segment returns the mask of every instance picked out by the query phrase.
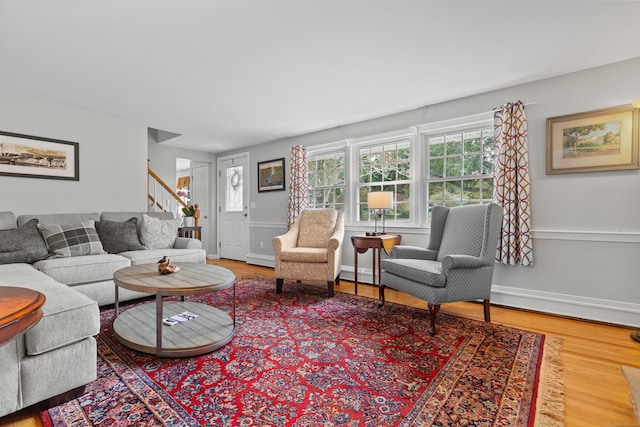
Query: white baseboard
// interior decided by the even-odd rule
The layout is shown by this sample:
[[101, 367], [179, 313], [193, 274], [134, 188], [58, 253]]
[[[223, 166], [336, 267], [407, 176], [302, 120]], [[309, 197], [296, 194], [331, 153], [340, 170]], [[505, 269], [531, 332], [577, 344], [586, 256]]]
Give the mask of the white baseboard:
[[528, 309], [549, 313], [622, 325], [634, 327], [640, 327], [640, 304], [580, 296], [563, 294], [497, 285], [493, 284], [491, 302], [497, 304], [513, 307]]
[[262, 266], [274, 268], [275, 264], [274, 256], [251, 253], [247, 254], [247, 258], [246, 262], [249, 264]]

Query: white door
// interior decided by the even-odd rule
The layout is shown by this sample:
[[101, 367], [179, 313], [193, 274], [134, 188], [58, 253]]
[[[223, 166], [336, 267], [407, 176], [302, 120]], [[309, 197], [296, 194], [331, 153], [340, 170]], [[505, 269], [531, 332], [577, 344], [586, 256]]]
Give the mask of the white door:
[[209, 253], [209, 244], [208, 240], [211, 224], [209, 220], [210, 197], [209, 196], [209, 164], [204, 164], [199, 166], [194, 166], [191, 171], [191, 198], [193, 204], [198, 204], [200, 212], [199, 225], [202, 226], [202, 232], [200, 237], [204, 249]]
[[248, 154], [239, 154], [234, 157], [219, 159], [218, 194], [219, 231], [220, 241], [220, 257], [235, 260], [246, 261], [249, 250], [249, 202], [248, 198], [249, 182]]

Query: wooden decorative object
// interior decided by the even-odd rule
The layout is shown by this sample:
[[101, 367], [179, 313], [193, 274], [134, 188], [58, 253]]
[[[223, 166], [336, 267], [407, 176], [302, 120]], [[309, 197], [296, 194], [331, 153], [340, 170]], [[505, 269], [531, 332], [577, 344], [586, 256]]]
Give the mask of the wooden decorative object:
[[165, 256], [163, 258], [158, 261], [158, 269], [159, 273], [163, 275], [172, 273], [176, 272], [180, 270], [180, 269], [181, 268], [170, 262], [170, 259]]

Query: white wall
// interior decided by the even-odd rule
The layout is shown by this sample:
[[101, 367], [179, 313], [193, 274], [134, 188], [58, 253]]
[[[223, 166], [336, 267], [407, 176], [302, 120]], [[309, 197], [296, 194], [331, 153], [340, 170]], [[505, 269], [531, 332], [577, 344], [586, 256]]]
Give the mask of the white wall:
[[0, 91], [0, 130], [10, 132], [75, 142], [79, 142], [79, 181], [72, 181], [0, 176], [0, 211], [13, 211], [16, 215], [25, 214], [118, 211], [146, 211], [147, 127], [143, 124], [75, 108], [28, 98]]
[[[403, 113], [283, 140], [250, 149], [253, 168], [257, 162], [283, 156], [289, 166], [289, 146], [299, 144], [310, 146], [364, 136], [491, 111], [502, 104], [519, 100], [534, 104], [526, 107], [529, 135], [531, 191], [535, 263], [533, 267], [496, 265], [492, 302], [635, 326], [640, 326], [640, 170], [556, 175], [546, 175], [546, 118], [627, 104], [640, 97], [640, 58], [426, 107]], [[251, 216], [251, 263], [272, 265], [273, 253], [270, 238], [286, 230], [286, 192], [258, 194], [252, 181], [251, 201], [256, 201], [256, 209]], [[353, 251], [349, 239], [350, 235], [363, 232], [363, 228], [347, 224], [344, 248], [342, 278], [353, 277]], [[429, 230], [395, 229], [403, 235], [403, 243], [426, 245]], [[361, 256], [359, 266], [371, 266], [370, 257]], [[264, 249], [259, 248], [258, 241], [266, 241]], [[395, 230], [387, 224], [388, 231]]]

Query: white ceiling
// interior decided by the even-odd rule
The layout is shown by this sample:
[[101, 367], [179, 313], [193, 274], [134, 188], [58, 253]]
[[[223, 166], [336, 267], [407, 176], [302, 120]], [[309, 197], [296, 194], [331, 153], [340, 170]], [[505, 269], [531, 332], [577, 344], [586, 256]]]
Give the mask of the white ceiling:
[[350, 123], [640, 56], [640, 2], [584, 1], [288, 0], [55, 0], [0, 0], [0, 89], [143, 122], [150, 127], [182, 135], [165, 143], [188, 148], [219, 152]]

